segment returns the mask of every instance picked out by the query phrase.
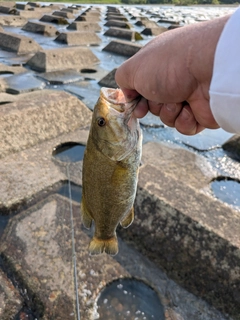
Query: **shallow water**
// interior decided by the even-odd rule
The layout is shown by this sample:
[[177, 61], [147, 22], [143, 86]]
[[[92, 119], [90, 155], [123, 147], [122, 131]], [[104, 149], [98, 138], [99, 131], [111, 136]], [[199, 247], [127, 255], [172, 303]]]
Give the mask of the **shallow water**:
[[143, 282], [135, 279], [129, 278], [130, 279], [124, 278], [113, 282], [105, 287], [100, 296], [98, 300], [98, 312], [100, 316], [98, 320], [104, 320], [108, 319], [115, 320], [151, 320], [155, 319], [158, 320], [165, 320], [164, 314], [163, 307], [156, 292], [150, 287]]

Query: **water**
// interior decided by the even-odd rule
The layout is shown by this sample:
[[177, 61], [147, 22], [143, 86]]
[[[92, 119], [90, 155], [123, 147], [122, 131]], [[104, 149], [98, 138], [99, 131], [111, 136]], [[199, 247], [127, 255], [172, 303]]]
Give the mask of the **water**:
[[240, 197], [239, 199], [240, 191], [240, 181], [234, 179], [228, 178], [224, 178], [223, 176], [223, 178], [215, 180], [211, 183], [211, 188], [215, 196], [219, 199], [224, 202], [240, 209]]
[[105, 287], [100, 296], [97, 303], [98, 305], [98, 312], [100, 316], [99, 320], [104, 320], [108, 319], [115, 320], [123, 320], [127, 319], [136, 320], [164, 320], [164, 309], [160, 300], [157, 294], [151, 287], [147, 285], [143, 282], [136, 279], [130, 278], [124, 278], [113, 282]]
[[77, 143], [72, 142], [68, 142], [60, 145], [55, 148], [54, 149], [52, 155], [57, 159], [63, 162], [75, 162], [82, 161], [83, 159], [85, 148], [85, 146]]
[[72, 182], [70, 184], [71, 192], [71, 196], [70, 198], [69, 191], [69, 184], [68, 182], [64, 182], [62, 186], [57, 190], [57, 193], [63, 196], [79, 203], [81, 202], [82, 194], [82, 189], [81, 187], [77, 185]]

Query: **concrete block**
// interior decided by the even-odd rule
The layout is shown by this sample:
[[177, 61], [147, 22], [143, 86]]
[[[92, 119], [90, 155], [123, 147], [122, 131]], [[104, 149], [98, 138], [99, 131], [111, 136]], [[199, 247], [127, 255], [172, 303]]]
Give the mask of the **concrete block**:
[[44, 73], [41, 73], [39, 76], [48, 82], [53, 85], [56, 85], [70, 83], [78, 81], [83, 79], [82, 75], [77, 71], [72, 69], [67, 69], [63, 70]]
[[108, 21], [104, 24], [104, 26], [113, 27], [117, 27], [122, 28], [131, 29], [132, 26], [130, 26], [132, 25], [126, 22], [124, 22], [117, 20], [110, 20]]
[[60, 25], [65, 25], [69, 24], [68, 20], [63, 17], [56, 16], [52, 15], [46, 15], [46, 14], [41, 17], [40, 21], [54, 23]]
[[115, 74], [117, 69], [116, 68], [114, 69], [110, 72], [98, 82], [99, 85], [105, 87], [118, 88], [118, 86], [115, 80]]
[[28, 66], [37, 71], [43, 72], [61, 70], [69, 68], [77, 69], [81, 68], [88, 67], [99, 62], [98, 58], [93, 54], [89, 48], [81, 47], [74, 47], [70, 48], [64, 48], [45, 50], [37, 52], [27, 63]]
[[71, 14], [76, 14], [80, 11], [79, 10], [78, 8], [73, 8], [67, 7], [69, 8], [62, 8], [61, 11], [66, 12], [73, 13]]
[[126, 21], [128, 21], [128, 19], [123, 15], [109, 15], [111, 14], [107, 15], [105, 19], [109, 21], [110, 20]]
[[8, 6], [4, 6], [0, 5], [0, 13], [7, 14], [14, 14], [12, 15], [16, 14], [17, 11], [15, 7]]
[[14, 319], [16, 314], [19, 312], [22, 307], [23, 303], [23, 300], [20, 295], [17, 289], [13, 286], [12, 282], [8, 279], [7, 275], [3, 273], [0, 268], [0, 316], [1, 320], [7, 320]]
[[100, 32], [101, 30], [101, 28], [99, 24], [97, 23], [85, 21], [73, 21], [67, 28], [67, 29], [72, 30], [83, 31], [87, 31]]
[[0, 15], [0, 24], [4, 26], [8, 26], [21, 27], [27, 23], [27, 19], [23, 17], [19, 16], [11, 15]]
[[131, 41], [142, 40], [143, 38], [138, 32], [131, 30], [120, 28], [114, 27], [110, 27], [104, 34], [104, 35], [112, 37], [114, 37]]
[[223, 150], [225, 150], [228, 155], [232, 158], [238, 161], [240, 161], [240, 137], [239, 135], [235, 135], [232, 137], [222, 145]]
[[157, 23], [155, 21], [151, 21], [147, 19], [146, 20], [138, 21], [134, 24], [140, 26], [144, 26], [146, 28], [155, 28], [159, 27]]
[[73, 31], [69, 32], [64, 32], [58, 35], [58, 37], [54, 40], [61, 43], [64, 43], [70, 45], [68, 46], [85, 45], [98, 45], [101, 43], [101, 39], [97, 36], [95, 32]]
[[125, 56], [130, 57], [132, 56], [142, 48], [142, 46], [137, 44], [132, 43], [125, 41], [117, 40], [113, 40], [115, 41], [111, 41], [107, 46], [102, 49], [104, 51], [112, 52], [117, 54]]
[[22, 31], [23, 30], [30, 32], [37, 33], [47, 36], [51, 36], [50, 37], [57, 35], [59, 33], [57, 29], [54, 26], [47, 24], [39, 22], [36, 22], [28, 21], [27, 24], [22, 27]]
[[[184, 152], [177, 149], [169, 152], [158, 143], [150, 143], [143, 146], [143, 165], [140, 169], [137, 199], [135, 206], [136, 219], [130, 228], [120, 232], [122, 238], [146, 255], [159, 266], [163, 267], [173, 279], [197, 296], [202, 297], [219, 310], [230, 315], [235, 319], [240, 319], [240, 306], [238, 299], [240, 292], [239, 282], [240, 278], [239, 268], [240, 260], [240, 239], [239, 235], [240, 221], [239, 212], [203, 192], [203, 188], [209, 188], [207, 180], [211, 181], [211, 171], [205, 167], [207, 161], [190, 152]], [[186, 162], [181, 161], [183, 155]], [[205, 174], [201, 172], [204, 167]]]
[[69, 19], [73, 19], [75, 17], [71, 12], [61, 11], [54, 11], [52, 14], [52, 15], [57, 16], [63, 17]]
[[16, 52], [17, 54], [21, 54], [32, 53], [39, 51], [41, 49], [40, 45], [31, 38], [22, 35], [18, 35], [14, 33], [8, 32], [0, 32], [0, 45], [1, 49]]
[[32, 7], [31, 6], [24, 3], [16, 3], [16, 8], [22, 10], [28, 10]]
[[1, 158], [10, 153], [16, 152], [35, 145], [64, 133], [73, 131], [87, 123], [87, 119], [91, 120], [91, 112], [83, 103], [74, 96], [65, 92], [61, 91], [41, 90], [22, 95], [20, 95], [18, 101], [0, 106], [0, 140]]
[[4, 79], [5, 85], [5, 90], [7, 93], [14, 94], [18, 94], [42, 89], [46, 86], [45, 82], [42, 81], [33, 76], [32, 74], [25, 72], [26, 73], [22, 73], [15, 75], [7, 77]]
[[168, 30], [167, 28], [163, 27], [155, 27], [153, 28], [145, 28], [141, 33], [141, 34], [153, 36], [156, 36]]

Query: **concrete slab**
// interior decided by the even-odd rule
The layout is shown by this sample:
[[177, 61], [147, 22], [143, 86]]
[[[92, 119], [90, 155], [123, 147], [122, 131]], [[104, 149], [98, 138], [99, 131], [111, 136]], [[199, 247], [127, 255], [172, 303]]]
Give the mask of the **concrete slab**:
[[111, 20], [107, 21], [104, 25], [104, 26], [113, 27], [123, 28], [127, 29], [131, 29], [132, 27], [130, 23], [124, 22], [117, 20]]
[[0, 134], [1, 158], [7, 155], [7, 154], [19, 151], [51, 138], [55, 137], [60, 134], [66, 133], [84, 125], [90, 117], [91, 112], [89, 110], [83, 103], [74, 96], [63, 91], [41, 90], [24, 95], [20, 95], [19, 100], [15, 102], [0, 106], [0, 124]]
[[[79, 141], [87, 138], [88, 131], [78, 130], [69, 134], [66, 134], [0, 160], [2, 182], [0, 186], [1, 191], [5, 190], [2, 194], [12, 200], [19, 201], [19, 196], [24, 195], [26, 201], [33, 206], [20, 212], [11, 219], [1, 239], [0, 246], [1, 255], [4, 259], [4, 269], [10, 269], [14, 278], [21, 279], [19, 289], [26, 288], [29, 309], [34, 311], [33, 315], [38, 318], [71, 319], [76, 309], [72, 257], [71, 227], [70, 214], [70, 203], [67, 194], [63, 196], [51, 194], [56, 188], [46, 189], [46, 186], [53, 186], [54, 182], [66, 179], [66, 165], [51, 159], [52, 146], [61, 141]], [[119, 239], [119, 246], [120, 252], [114, 259], [106, 255], [95, 257], [88, 256], [88, 248], [91, 232], [86, 233], [82, 229], [79, 211], [79, 203], [73, 201], [72, 208], [74, 225], [78, 288], [81, 319], [86, 320], [93, 320], [96, 315], [96, 305], [98, 296], [106, 285], [116, 279], [128, 277], [142, 280], [156, 290], [164, 307], [166, 319], [223, 320], [229, 319], [201, 300], [188, 293], [171, 280], [146, 257], [149, 253], [144, 256], [134, 249], [129, 247]], [[81, 163], [70, 164], [68, 172], [71, 182], [81, 183]], [[147, 214], [142, 221], [139, 211], [143, 205], [136, 210], [137, 214], [135, 221], [129, 229], [133, 228], [136, 220], [137, 225], [147, 223], [152, 216], [149, 217], [149, 207]], [[153, 241], [158, 241], [160, 230], [155, 233], [151, 232]], [[8, 194], [3, 181], [11, 181]], [[139, 191], [140, 198], [136, 200], [137, 204], [142, 203], [143, 196]], [[140, 241], [141, 245], [150, 243], [148, 232], [147, 242]], [[146, 180], [144, 176], [142, 181], [148, 181], [148, 189], [150, 187], [152, 180]], [[117, 233], [127, 233], [128, 229], [123, 230], [119, 229]], [[159, 223], [154, 218], [154, 226]], [[176, 229], [173, 238], [178, 236]], [[138, 237], [135, 245], [139, 245]], [[37, 190], [43, 192], [37, 194]], [[146, 200], [145, 205], [150, 204]], [[9, 206], [9, 212], [13, 204]], [[153, 250], [157, 247], [152, 245]], [[161, 255], [157, 254], [156, 259]], [[195, 277], [199, 277], [198, 272]], [[170, 214], [170, 210], [166, 213]]]
[[125, 56], [130, 57], [132, 56], [142, 48], [142, 46], [137, 44], [132, 43], [125, 41], [117, 40], [113, 40], [106, 46], [101, 50], [105, 51], [112, 52], [117, 54]]
[[101, 43], [101, 39], [97, 36], [95, 32], [91, 31], [72, 31], [68, 32], [63, 32], [60, 34], [58, 36], [55, 40], [56, 41], [62, 43], [68, 44], [70, 46], [83, 45], [87, 46], [88, 45], [98, 45]]
[[35, 22], [29, 21], [22, 27], [22, 31], [23, 30], [30, 32], [41, 34], [43, 35], [52, 37], [58, 34], [59, 33], [57, 29], [54, 26], [47, 24], [39, 22]]
[[0, 270], [0, 316], [1, 320], [12, 320], [14, 319], [16, 314], [20, 311], [21, 307], [22, 307], [23, 301], [19, 293], [14, 287], [5, 274]]
[[[199, 160], [191, 161], [192, 154], [188, 160], [191, 167], [186, 163], [185, 167], [177, 151], [175, 159], [163, 150], [160, 157], [156, 153], [161, 144], [153, 143], [149, 146], [145, 145], [143, 151], [143, 165], [140, 169], [140, 174], [138, 190], [135, 207], [136, 219], [130, 228], [120, 232], [122, 238], [134, 246], [158, 265], [163, 267], [173, 279], [195, 294], [205, 299], [220, 310], [231, 315], [235, 319], [240, 319], [239, 289], [240, 273], [239, 269], [240, 257], [240, 238], [239, 234], [240, 222], [240, 212], [205, 194], [203, 184], [201, 189], [201, 171], [205, 167], [200, 165]], [[180, 178], [176, 172], [186, 173], [185, 178]], [[172, 169], [173, 161], [178, 166], [177, 170]], [[152, 147], [152, 157], [148, 152]], [[170, 171], [166, 171], [169, 163]]]
[[98, 58], [93, 54], [89, 48], [82, 47], [78, 47], [66, 48], [53, 49], [41, 51], [37, 52], [27, 63], [28, 66], [35, 70], [42, 72], [54, 71], [68, 69], [77, 69], [89, 67], [99, 62]]
[[108, 20], [113, 20], [126, 21], [127, 23], [128, 19], [123, 15], [120, 15], [108, 14], [105, 19]]
[[152, 28], [145, 28], [141, 33], [145, 35], [156, 36], [168, 30], [167, 28], [163, 27], [156, 27]]
[[41, 81], [38, 79], [33, 75], [25, 72], [26, 73], [22, 73], [15, 75], [7, 77], [4, 79], [5, 85], [5, 89], [6, 93], [13, 94], [17, 94], [24, 93], [37, 90], [41, 90], [45, 88], [46, 84], [45, 82]]
[[157, 28], [158, 26], [158, 25], [155, 21], [147, 20], [149, 19], [146, 19], [138, 21], [134, 24], [140, 26], [144, 26], [146, 28]]
[[78, 81], [83, 79], [82, 75], [77, 71], [73, 69], [64, 69], [66, 70], [56, 71], [44, 73], [39, 74], [39, 77], [42, 78], [50, 83], [50, 84], [55, 85], [70, 83]]
[[40, 45], [31, 38], [22, 35], [18, 35], [14, 33], [3, 31], [5, 32], [0, 32], [0, 47], [1, 49], [15, 52], [20, 55], [21, 54], [33, 53], [38, 51], [42, 49]]
[[8, 26], [21, 27], [27, 23], [27, 19], [23, 17], [19, 16], [12, 15], [0, 15], [0, 24], [4, 26]]
[[52, 15], [48, 15], [44, 14], [40, 19], [40, 21], [54, 23], [60, 25], [65, 25], [69, 24], [68, 20], [66, 18]]
[[235, 135], [228, 140], [222, 145], [223, 150], [225, 150], [228, 155], [229, 156], [234, 159], [238, 161], [240, 161], [240, 137], [239, 135]]
[[115, 80], [115, 74], [117, 69], [115, 68], [99, 81], [98, 83], [100, 86], [114, 88], [118, 88], [118, 86]]
[[99, 24], [97, 23], [85, 21], [73, 21], [67, 28], [67, 29], [72, 30], [82, 31], [86, 31], [90, 32], [91, 31], [96, 32], [100, 32], [101, 30], [101, 28]]
[[0, 13], [7, 14], [14, 14], [12, 15], [16, 14], [17, 11], [16, 8], [10, 5], [11, 6], [6, 6], [0, 5]]
[[19, 66], [17, 65], [6, 65], [2, 63], [0, 63], [0, 74], [4, 75], [5, 74], [15, 74], [22, 73], [27, 71], [27, 69], [20, 65]]
[[144, 38], [138, 32], [131, 30], [120, 28], [114, 27], [110, 27], [104, 34], [104, 35], [112, 37], [114, 37], [127, 40], [132, 41], [142, 40]]
[[75, 16], [70, 12], [62, 11], [54, 11], [52, 14], [52, 15], [57, 16], [63, 17], [69, 19], [74, 19]]

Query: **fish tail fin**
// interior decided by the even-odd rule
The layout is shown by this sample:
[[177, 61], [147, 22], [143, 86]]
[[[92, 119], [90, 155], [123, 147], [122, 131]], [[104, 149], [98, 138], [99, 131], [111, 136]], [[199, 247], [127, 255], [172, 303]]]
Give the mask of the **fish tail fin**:
[[104, 252], [108, 254], [113, 256], [117, 254], [118, 252], [118, 243], [116, 235], [111, 238], [106, 240], [107, 239], [99, 239], [95, 237], [91, 240], [89, 247], [89, 251], [91, 255], [96, 255], [100, 254]]
[[132, 223], [134, 219], [134, 208], [132, 207], [128, 214], [120, 223], [123, 228], [128, 228]]

